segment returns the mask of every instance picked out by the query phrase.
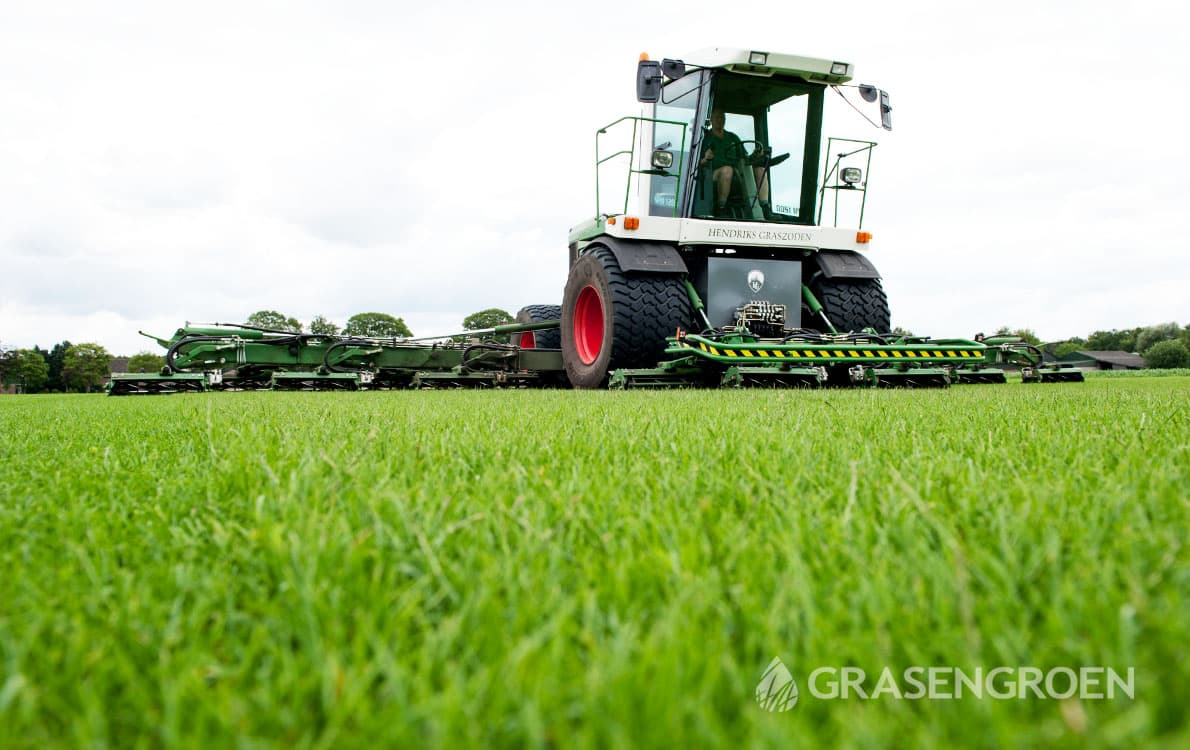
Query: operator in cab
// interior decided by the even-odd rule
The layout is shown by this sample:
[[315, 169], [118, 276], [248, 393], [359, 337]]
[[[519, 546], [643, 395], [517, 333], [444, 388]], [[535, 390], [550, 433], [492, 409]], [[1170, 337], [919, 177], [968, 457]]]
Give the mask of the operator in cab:
[[703, 136], [703, 152], [700, 163], [701, 167], [710, 167], [715, 188], [715, 214], [723, 213], [725, 205], [729, 196], [736, 165], [743, 156], [743, 144], [735, 134], [725, 130], [726, 114], [720, 109], [714, 109], [711, 114], [711, 130]]
[[[716, 108], [711, 112], [711, 129], [703, 136], [703, 151], [699, 167], [710, 167], [715, 191], [715, 215], [721, 215], [726, 213], [725, 207], [731, 192], [733, 178], [738, 165], [746, 161], [746, 153], [741, 139], [733, 133], [725, 129], [726, 117], [722, 109]], [[758, 199], [767, 210], [769, 198], [767, 170], [764, 166], [754, 166], [753, 170], [758, 190]], [[762, 158], [763, 150], [758, 146], [754, 158]]]

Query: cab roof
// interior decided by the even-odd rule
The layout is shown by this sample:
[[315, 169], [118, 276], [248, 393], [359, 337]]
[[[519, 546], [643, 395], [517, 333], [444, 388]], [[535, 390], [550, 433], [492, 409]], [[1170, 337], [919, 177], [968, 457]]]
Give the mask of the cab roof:
[[682, 58], [687, 64], [705, 68], [718, 68], [737, 73], [768, 77], [778, 74], [791, 74], [812, 82], [826, 84], [839, 84], [849, 82], [854, 76], [854, 66], [847, 62], [740, 48], [714, 47], [700, 50]]

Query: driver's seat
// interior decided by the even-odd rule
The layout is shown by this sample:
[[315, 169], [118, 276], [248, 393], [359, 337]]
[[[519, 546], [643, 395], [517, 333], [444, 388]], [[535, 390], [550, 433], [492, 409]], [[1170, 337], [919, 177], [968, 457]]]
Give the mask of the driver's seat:
[[712, 170], [709, 165], [699, 168], [698, 185], [695, 196], [695, 216], [702, 218], [726, 218], [744, 220], [765, 221], [765, 216], [758, 198], [755, 177], [747, 158], [741, 156], [733, 165], [732, 185], [727, 199], [721, 211], [715, 212], [715, 189]]

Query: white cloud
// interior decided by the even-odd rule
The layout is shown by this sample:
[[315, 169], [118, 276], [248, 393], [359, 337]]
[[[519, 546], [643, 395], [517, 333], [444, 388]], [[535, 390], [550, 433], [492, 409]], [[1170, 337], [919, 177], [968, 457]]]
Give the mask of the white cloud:
[[583, 19], [559, 3], [453, 4], [408, 9], [392, 4], [207, 3], [192, 5], [141, 2], [118, 5], [7, 3], [0, 11], [0, 206], [0, 341], [18, 346], [91, 339], [125, 354], [140, 346], [137, 327], [165, 333], [187, 320], [235, 320], [267, 307], [304, 319], [380, 309], [404, 317], [417, 334], [445, 333], [476, 309], [561, 301], [568, 228], [592, 213], [594, 129], [636, 109], [631, 79], [639, 51], [670, 57], [714, 44], [742, 44], [847, 60], [893, 95], [895, 133], [872, 131], [843, 109], [827, 131], [878, 139], [865, 226], [875, 231], [874, 258], [886, 278], [896, 322], [935, 335], [965, 335], [1003, 323], [1032, 326], [1047, 339], [1169, 319], [1190, 322], [1190, 262], [1178, 230], [1190, 193], [1181, 178], [1189, 151], [1180, 133], [1190, 61], [1172, 3], [1117, 4], [1003, 3], [978, 10], [952, 3], [862, 3], [840, 8], [792, 3], [741, 10], [735, 18], [698, 2], [651, 13], [636, 3], [601, 4], [598, 19]]

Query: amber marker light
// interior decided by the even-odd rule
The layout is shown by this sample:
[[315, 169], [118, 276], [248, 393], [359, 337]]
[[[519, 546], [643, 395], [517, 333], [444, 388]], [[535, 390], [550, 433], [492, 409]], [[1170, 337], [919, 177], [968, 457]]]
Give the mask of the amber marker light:
[[856, 237], [856, 242], [860, 244], [865, 244], [871, 241], [872, 237], [873, 237], [872, 233], [864, 231], [858, 231]]

